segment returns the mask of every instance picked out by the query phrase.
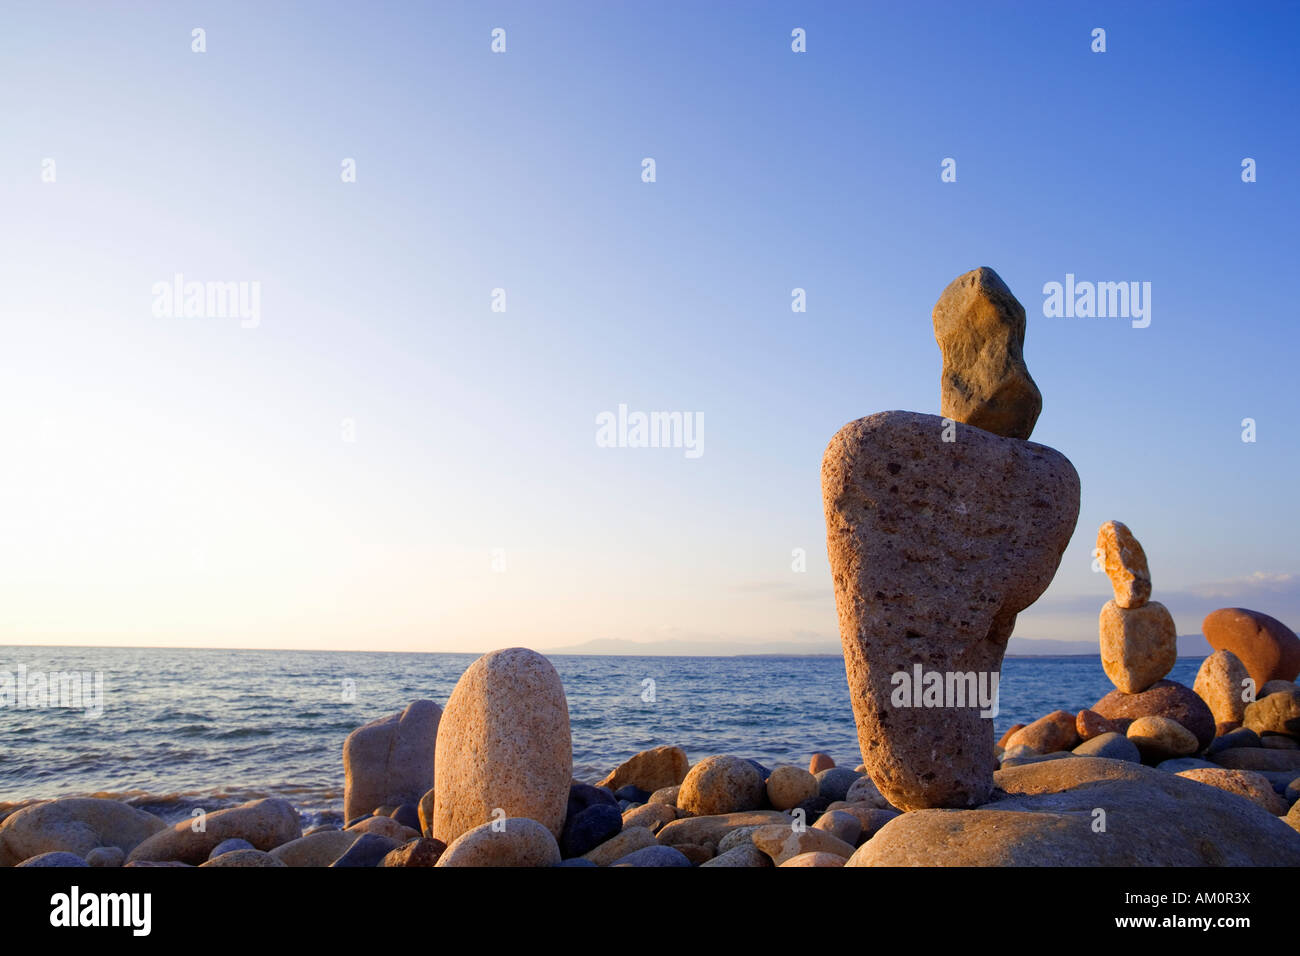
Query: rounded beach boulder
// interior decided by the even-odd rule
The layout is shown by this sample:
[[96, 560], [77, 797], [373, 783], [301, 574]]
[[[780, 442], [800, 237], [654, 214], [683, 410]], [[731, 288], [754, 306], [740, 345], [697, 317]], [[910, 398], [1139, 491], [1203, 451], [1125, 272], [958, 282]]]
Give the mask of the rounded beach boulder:
[[1292, 691], [1285, 691], [1271, 694], [1247, 705], [1244, 711], [1243, 727], [1262, 735], [1266, 733], [1294, 736], [1300, 735], [1300, 692]]
[[1284, 816], [1289, 808], [1285, 799], [1275, 791], [1268, 779], [1258, 772], [1227, 769], [1194, 768], [1180, 771], [1178, 775], [1228, 792], [1238, 794], [1251, 800], [1274, 816]]
[[566, 821], [560, 842], [562, 854], [565, 858], [580, 857], [618, 834], [623, 828], [623, 815], [615, 804], [598, 803], [581, 810]]
[[711, 816], [758, 809], [763, 805], [766, 793], [763, 776], [750, 761], [727, 755], [716, 755], [704, 759], [691, 768], [682, 783], [677, 802], [678, 808], [697, 816]]
[[83, 858], [98, 847], [116, 847], [128, 854], [144, 841], [166, 829], [166, 823], [159, 817], [115, 800], [95, 798], [61, 798], [53, 801], [29, 805], [7, 816], [0, 825], [0, 866], [13, 866], [26, 859], [46, 853], [64, 851]]
[[1208, 614], [1202, 625], [1202, 632], [1214, 649], [1231, 651], [1240, 659], [1259, 689], [1270, 680], [1294, 681], [1300, 672], [1300, 638], [1286, 625], [1267, 614], [1243, 608], [1222, 608]]
[[558, 840], [563, 831], [572, 776], [572, 753], [568, 710], [562, 682], [547, 658], [531, 650], [519, 647], [495, 651], [475, 660], [460, 678], [447, 703], [438, 729], [432, 836], [448, 844], [448, 852], [459, 836], [501, 817], [536, 819]]
[[757, 828], [751, 835], [752, 844], [771, 858], [776, 866], [780, 866], [790, 859], [803, 853], [822, 852], [835, 854], [846, 860], [854, 853], [854, 845], [838, 838], [833, 833], [813, 827], [797, 830], [789, 826], [774, 825]]
[[256, 849], [266, 851], [302, 837], [299, 814], [288, 801], [277, 798], [265, 798], [236, 807], [207, 814], [205, 818], [187, 819], [157, 833], [138, 845], [128, 856], [128, 862], [152, 862], [177, 861], [196, 866], [202, 864], [217, 845], [228, 839], [237, 838], [245, 840]]
[[816, 774], [824, 770], [831, 769], [837, 765], [834, 760], [829, 754], [819, 751], [813, 753], [810, 759], [808, 770], [810, 774]]
[[1155, 716], [1144, 716], [1134, 720], [1127, 730], [1127, 739], [1138, 748], [1144, 761], [1154, 764], [1165, 760], [1189, 756], [1198, 752], [1198, 740], [1192, 733], [1176, 721], [1168, 718]]
[[584, 854], [583, 858], [598, 866], [607, 866], [619, 859], [639, 849], [657, 844], [656, 836], [647, 828], [640, 826], [627, 826], [617, 834]]
[[818, 795], [830, 802], [846, 800], [849, 792], [864, 775], [847, 767], [836, 767], [818, 772], [815, 776], [818, 784]]
[[490, 822], [468, 830], [446, 847], [436, 863], [436, 867], [548, 867], [561, 863], [560, 847], [550, 829], [538, 821], [524, 816]]
[[359, 830], [322, 830], [307, 835], [272, 849], [270, 855], [280, 860], [288, 867], [328, 867], [347, 852], [363, 835]]
[[1245, 797], [1156, 769], [1126, 762], [1083, 756], [1026, 765], [995, 773], [998, 798], [975, 810], [920, 810], [896, 817], [854, 852], [847, 866], [1300, 866], [1300, 833]]
[[779, 810], [789, 810], [806, 800], [819, 795], [819, 783], [813, 773], [796, 766], [782, 765], [774, 768], [766, 782], [766, 793], [773, 808]]

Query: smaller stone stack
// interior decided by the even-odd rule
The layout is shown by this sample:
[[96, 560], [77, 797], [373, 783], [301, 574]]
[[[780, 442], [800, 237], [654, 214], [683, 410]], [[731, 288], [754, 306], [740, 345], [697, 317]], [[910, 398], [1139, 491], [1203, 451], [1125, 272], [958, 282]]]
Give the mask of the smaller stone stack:
[[1097, 540], [1097, 555], [1112, 585], [1114, 597], [1103, 606], [1099, 621], [1100, 650], [1104, 672], [1119, 691], [1125, 694], [1141, 693], [1166, 676], [1175, 664], [1177, 653], [1175, 622], [1164, 604], [1149, 600], [1152, 588], [1147, 559], [1141, 546], [1128, 527], [1118, 521], [1108, 521], [1100, 527]]
[[1191, 688], [1166, 678], [1177, 658], [1176, 627], [1168, 610], [1158, 602], [1150, 601], [1151, 581], [1146, 555], [1131, 531], [1122, 522], [1108, 521], [1098, 530], [1097, 553], [1113, 587], [1114, 598], [1103, 606], [1099, 621], [1100, 649], [1104, 671], [1116, 688], [1076, 718], [1078, 726], [1085, 728], [1093, 723], [1126, 733], [1129, 741], [1135, 744], [1144, 762], [1153, 764], [1169, 758], [1188, 756], [1206, 748], [1215, 737], [1215, 720], [1209, 708]]

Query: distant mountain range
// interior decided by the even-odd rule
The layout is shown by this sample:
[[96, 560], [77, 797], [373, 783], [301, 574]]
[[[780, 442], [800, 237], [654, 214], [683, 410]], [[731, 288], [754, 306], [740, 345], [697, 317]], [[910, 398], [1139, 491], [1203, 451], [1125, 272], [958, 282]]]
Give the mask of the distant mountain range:
[[[543, 652], [550, 655], [688, 656], [840, 656], [842, 652], [839, 642], [821, 641], [783, 641], [759, 643], [683, 640], [639, 641], [616, 639], [596, 639], [579, 644], [548, 649]], [[1009, 643], [1007, 656], [1046, 656], [1095, 655], [1099, 653], [1097, 640], [1076, 641], [1021, 638], [1013, 637]], [[1202, 657], [1212, 653], [1212, 648], [1200, 633], [1178, 636], [1178, 656], [1183, 657]]]

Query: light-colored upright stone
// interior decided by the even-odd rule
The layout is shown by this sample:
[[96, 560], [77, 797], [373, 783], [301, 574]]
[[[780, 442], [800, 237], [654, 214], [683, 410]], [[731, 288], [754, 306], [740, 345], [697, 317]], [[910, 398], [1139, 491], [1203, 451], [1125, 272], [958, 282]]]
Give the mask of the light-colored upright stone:
[[1250, 676], [1245, 666], [1235, 654], [1227, 650], [1218, 650], [1206, 657], [1197, 673], [1193, 688], [1211, 710], [1216, 724], [1233, 723], [1240, 724], [1244, 719], [1244, 713], [1247, 701], [1243, 695], [1247, 689], [1246, 681]]
[[564, 824], [572, 770], [572, 753], [568, 711], [563, 685], [553, 666], [544, 656], [525, 648], [511, 648], [487, 653], [468, 667], [451, 694], [438, 729], [432, 836], [449, 844], [471, 829], [501, 818], [528, 818], [543, 824], [558, 840]]
[[374, 720], [353, 731], [345, 740], [343, 751], [345, 774], [344, 816], [347, 822], [370, 813], [378, 807], [419, 803], [422, 795], [432, 787], [435, 774], [435, 749], [442, 709], [432, 700], [414, 700], [402, 712]]

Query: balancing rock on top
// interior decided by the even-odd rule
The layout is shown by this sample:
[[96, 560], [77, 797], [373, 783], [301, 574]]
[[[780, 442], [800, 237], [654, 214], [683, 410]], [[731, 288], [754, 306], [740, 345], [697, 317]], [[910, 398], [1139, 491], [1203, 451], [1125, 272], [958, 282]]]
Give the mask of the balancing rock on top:
[[1099, 528], [1096, 547], [1097, 556], [1110, 581], [1114, 594], [1114, 602], [1119, 608], [1130, 609], [1140, 607], [1148, 602], [1152, 589], [1151, 577], [1146, 556], [1143, 548], [1127, 526], [1120, 522], [1112, 520], [1104, 523]]
[[1026, 366], [1022, 353], [1027, 321], [1024, 308], [994, 270], [983, 266], [955, 278], [938, 298], [932, 314], [935, 337], [944, 358], [941, 379], [941, 413], [945, 418], [974, 426], [1004, 437], [1028, 439], [1041, 410], [1042, 397]]

